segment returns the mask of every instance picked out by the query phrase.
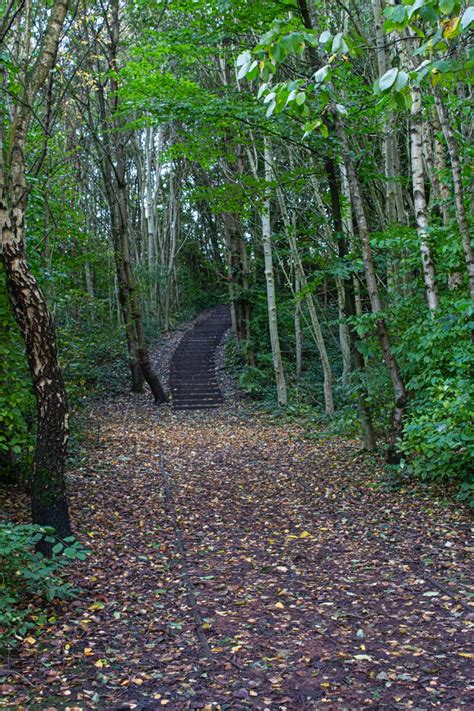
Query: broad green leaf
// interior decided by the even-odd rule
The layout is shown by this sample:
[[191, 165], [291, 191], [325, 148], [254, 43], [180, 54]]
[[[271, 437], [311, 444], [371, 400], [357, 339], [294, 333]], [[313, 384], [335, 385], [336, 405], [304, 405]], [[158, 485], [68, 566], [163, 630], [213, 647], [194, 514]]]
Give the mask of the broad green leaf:
[[335, 36], [332, 43], [331, 50], [332, 53], [335, 54], [341, 49], [343, 40], [343, 33], [339, 33], [335, 35]]
[[247, 73], [251, 64], [247, 63], [243, 65], [242, 65], [237, 75], [237, 79], [241, 79], [246, 76]]
[[397, 6], [385, 8], [384, 15], [389, 19], [399, 24], [403, 23], [405, 19], [405, 15], [406, 9], [403, 5], [397, 5]]
[[316, 83], [320, 83], [323, 82], [328, 74], [329, 70], [329, 65], [326, 65], [322, 67], [313, 75], [313, 78]]
[[425, 0], [416, 0], [407, 10], [408, 18], [411, 19], [415, 13], [416, 12], [422, 7], [424, 6], [425, 2]]
[[272, 100], [267, 109], [266, 113], [266, 117], [269, 118], [273, 113], [275, 109], [276, 105], [276, 101], [274, 100]]
[[394, 86], [395, 90], [399, 92], [403, 90], [407, 85], [409, 77], [409, 75], [404, 71], [399, 70]]
[[455, 0], [440, 0], [439, 4], [439, 8], [442, 13], [447, 15], [452, 13], [453, 10], [455, 5]]
[[237, 67], [240, 67], [247, 64], [251, 62], [252, 59], [250, 51], [245, 51], [238, 56], [235, 63]]
[[379, 86], [382, 91], [385, 91], [391, 88], [395, 82], [399, 71], [398, 68], [392, 68], [385, 73], [379, 80]]
[[463, 30], [467, 29], [474, 20], [474, 6], [469, 6], [466, 10], [463, 15], [461, 21], [461, 29]]

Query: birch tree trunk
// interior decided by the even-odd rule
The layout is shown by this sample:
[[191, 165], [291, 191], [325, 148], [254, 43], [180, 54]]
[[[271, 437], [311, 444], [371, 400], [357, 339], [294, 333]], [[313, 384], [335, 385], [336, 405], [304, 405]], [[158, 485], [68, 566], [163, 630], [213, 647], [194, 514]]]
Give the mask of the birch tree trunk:
[[435, 267], [428, 235], [428, 212], [425, 189], [423, 155], [423, 112], [420, 87], [412, 84], [411, 91], [412, 102], [410, 128], [410, 150], [414, 207], [418, 233], [422, 266], [427, 303], [430, 310], [433, 314], [439, 306], [439, 300], [435, 274]]
[[281, 407], [287, 405], [287, 391], [279, 338], [274, 276], [272, 250], [270, 212], [271, 207], [269, 187], [273, 177], [273, 157], [269, 138], [264, 136], [264, 164], [265, 186], [265, 197], [261, 214], [262, 236], [264, 255], [268, 316], [270, 337], [278, 403]]
[[[71, 535], [71, 530], [65, 486], [65, 471], [68, 435], [68, 406], [62, 371], [58, 359], [55, 330], [52, 316], [42, 292], [28, 264], [26, 251], [25, 218], [28, 197], [25, 159], [26, 139], [35, 101], [54, 65], [60, 36], [68, 8], [68, 0], [56, 0], [52, 8], [36, 62], [23, 78], [24, 92], [14, 110], [9, 129], [9, 146], [4, 146], [3, 129], [9, 118], [0, 114], [0, 211], [1, 257], [5, 272], [8, 292], [14, 316], [24, 342], [37, 406], [37, 433], [32, 475], [32, 523], [54, 527], [56, 536], [61, 539]], [[38, 547], [46, 555], [51, 555], [51, 544], [40, 543]], [[25, 46], [29, 45], [29, 37], [25, 37]]]

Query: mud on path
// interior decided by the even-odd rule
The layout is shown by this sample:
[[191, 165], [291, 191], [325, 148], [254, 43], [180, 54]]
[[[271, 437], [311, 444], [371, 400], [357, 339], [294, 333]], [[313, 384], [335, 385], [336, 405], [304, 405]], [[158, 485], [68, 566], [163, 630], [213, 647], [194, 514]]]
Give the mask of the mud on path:
[[[473, 709], [473, 687], [469, 685], [473, 614], [468, 602], [470, 552], [469, 521], [460, 508], [436, 501], [416, 488], [387, 493], [378, 488], [379, 476], [358, 454], [358, 443], [344, 440], [309, 440], [297, 426], [281, 425], [225, 407], [191, 413], [155, 408], [144, 396], [129, 396], [91, 405], [87, 462], [69, 473], [74, 529], [94, 554], [73, 571], [83, 591], [76, 600], [50, 606], [58, 621], [6, 662], [2, 675], [5, 708], [17, 709], [295, 709]], [[17, 497], [5, 504], [16, 518], [26, 517], [27, 502]]]

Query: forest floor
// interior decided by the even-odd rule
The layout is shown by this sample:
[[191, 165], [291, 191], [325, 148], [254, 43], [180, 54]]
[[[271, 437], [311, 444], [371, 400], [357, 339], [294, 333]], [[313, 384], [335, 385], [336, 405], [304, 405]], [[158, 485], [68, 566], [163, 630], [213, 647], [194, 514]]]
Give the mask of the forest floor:
[[[38, 637], [29, 637], [1, 672], [5, 707], [13, 709], [249, 709], [451, 709], [474, 709], [474, 685], [468, 684], [474, 656], [468, 635], [473, 626], [474, 610], [468, 603], [469, 564], [472, 558], [468, 513], [414, 485], [390, 492], [380, 486], [380, 466], [364, 459], [355, 440], [311, 438], [300, 426], [246, 411], [246, 406], [233, 401], [212, 412], [174, 413], [168, 405], [157, 410], [145, 396], [128, 395], [90, 404], [84, 452], [68, 475], [75, 532], [93, 551], [85, 562], [75, 564], [73, 576], [83, 590], [75, 600], [50, 605], [56, 621]], [[14, 518], [25, 518], [27, 502], [17, 495], [4, 504]]]

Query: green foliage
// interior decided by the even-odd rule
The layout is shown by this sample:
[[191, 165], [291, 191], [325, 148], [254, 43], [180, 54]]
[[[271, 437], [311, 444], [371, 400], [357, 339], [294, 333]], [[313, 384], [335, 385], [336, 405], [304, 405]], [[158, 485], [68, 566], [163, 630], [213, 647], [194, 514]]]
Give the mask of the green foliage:
[[474, 371], [474, 349], [470, 335], [474, 330], [472, 303], [464, 300], [456, 300], [433, 319], [416, 320], [404, 332], [402, 349], [407, 360], [406, 371], [409, 377], [407, 385], [411, 393], [410, 405], [404, 429], [404, 437], [401, 446], [411, 470], [422, 479], [454, 480], [463, 483], [464, 489], [473, 483], [474, 461], [474, 383], [471, 376]]
[[0, 270], [0, 462], [4, 463], [3, 473], [9, 476], [12, 472], [7, 471], [8, 466], [4, 462], [11, 462], [12, 467], [19, 460], [28, 460], [31, 454], [33, 446], [33, 440], [32, 436], [34, 413], [34, 399], [29, 381], [29, 377], [26, 359], [23, 350], [23, 345], [12, 317], [5, 289], [3, 283], [3, 275]]
[[[64, 580], [63, 574], [66, 567], [76, 560], [84, 561], [88, 552], [72, 536], [59, 543], [54, 535], [54, 529], [28, 524], [16, 525], [10, 522], [0, 523], [0, 617], [1, 647], [7, 649], [15, 646], [29, 633], [36, 628], [43, 628], [48, 622], [47, 614], [42, 608], [42, 601], [50, 602], [56, 599], [66, 599], [74, 596], [77, 590]], [[34, 549], [39, 540], [54, 544], [52, 557], [48, 559]]]

